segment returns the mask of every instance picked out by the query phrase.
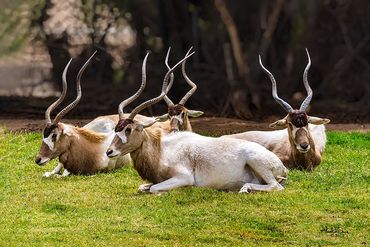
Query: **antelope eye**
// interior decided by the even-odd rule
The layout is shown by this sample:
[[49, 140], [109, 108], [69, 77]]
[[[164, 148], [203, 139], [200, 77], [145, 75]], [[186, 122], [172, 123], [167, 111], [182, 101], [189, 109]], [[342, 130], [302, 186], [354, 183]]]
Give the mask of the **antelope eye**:
[[52, 136], [52, 140], [55, 141], [57, 136], [58, 135], [54, 134]]
[[131, 132], [131, 128], [126, 128], [125, 133], [128, 134]]

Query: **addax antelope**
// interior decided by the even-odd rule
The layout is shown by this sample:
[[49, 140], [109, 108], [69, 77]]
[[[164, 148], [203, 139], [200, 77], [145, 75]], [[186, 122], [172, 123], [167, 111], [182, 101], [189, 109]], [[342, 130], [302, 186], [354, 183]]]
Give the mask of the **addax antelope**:
[[287, 128], [282, 130], [270, 131], [250, 131], [232, 135], [222, 136], [241, 139], [255, 142], [262, 145], [276, 154], [283, 162], [286, 167], [291, 168], [296, 168], [306, 170], [311, 170], [320, 164], [325, 146], [326, 142], [325, 124], [329, 123], [330, 119], [308, 116], [306, 110], [312, 98], [313, 93], [308, 81], [308, 71], [311, 65], [311, 60], [307, 48], [308, 63], [303, 74], [303, 82], [308, 95], [301, 105], [299, 109], [294, 109], [285, 101], [278, 97], [277, 92], [277, 88], [275, 79], [271, 72], [266, 69], [263, 65], [259, 55], [259, 62], [262, 68], [269, 77], [272, 84], [272, 95], [276, 102], [284, 108], [288, 112], [287, 116], [282, 119], [270, 124], [270, 128]]
[[[63, 80], [63, 90], [61, 96], [53, 103], [49, 106], [45, 113], [46, 125], [43, 131], [43, 140], [39, 152], [36, 157], [35, 162], [39, 165], [44, 165], [49, 161], [57, 157], [59, 158], [59, 163], [52, 172], [46, 172], [43, 176], [48, 177], [60, 173], [63, 167], [64, 169], [63, 176], [67, 176], [71, 173], [76, 174], [93, 174], [102, 171], [107, 171], [112, 169], [121, 167], [126, 164], [130, 163], [130, 156], [121, 156], [114, 159], [108, 159], [105, 154], [106, 150], [114, 137], [114, 131], [101, 131], [106, 133], [98, 133], [88, 128], [83, 127], [81, 128], [66, 124], [60, 122], [63, 117], [79, 103], [82, 95], [80, 81], [83, 73], [96, 52], [95, 52], [82, 67], [78, 73], [76, 81], [77, 89], [77, 96], [75, 100], [57, 114], [52, 122], [50, 114], [63, 100], [67, 91], [67, 82], [66, 77], [67, 71], [72, 59], [68, 63], [65, 68], [62, 76]], [[145, 59], [142, 66], [145, 66]], [[95, 127], [100, 125], [96, 124]]]
[[[116, 134], [107, 152], [108, 157], [114, 157], [130, 153], [134, 163], [134, 167], [142, 178], [151, 183], [142, 185], [138, 188], [144, 192], [158, 193], [185, 186], [195, 186], [206, 187], [223, 190], [238, 190], [241, 192], [260, 191], [283, 190], [281, 183], [286, 180], [288, 171], [276, 155], [257, 143], [230, 138], [218, 138], [206, 137], [186, 131], [178, 132], [163, 136], [162, 131], [156, 128], [149, 128], [155, 121], [143, 123], [134, 119], [139, 112], [147, 107], [160, 101], [165, 95], [170, 74], [182, 62], [190, 57], [194, 53], [191, 53], [169, 70], [163, 81], [161, 94], [157, 97], [143, 103], [133, 110], [128, 118], [121, 117], [115, 129]], [[127, 103], [127, 99], [120, 104], [122, 112]]]
[[[102, 116], [96, 118], [84, 126], [84, 128], [97, 132], [102, 133], [109, 133], [114, 132], [115, 127], [120, 117], [119, 114], [125, 114], [124, 117], [128, 117], [129, 115], [119, 111], [119, 113], [114, 115]], [[148, 57], [150, 53], [148, 51], [143, 61], [142, 68], [142, 78], [140, 86], [136, 93], [128, 98], [128, 102], [130, 103], [137, 99], [141, 95], [144, 90], [146, 86], [146, 65]], [[169, 122], [158, 122], [153, 125], [153, 127], [162, 128], [165, 133], [169, 132]], [[137, 118], [141, 121], [145, 121], [154, 120], [154, 117], [149, 117], [141, 115], [137, 115]]]
[[[186, 59], [182, 64], [182, 73], [184, 78], [188, 84], [192, 87], [187, 93], [179, 102], [180, 103], [174, 104], [173, 101], [166, 95], [172, 86], [174, 79], [174, 75], [172, 72], [170, 76], [170, 81], [167, 88], [166, 94], [164, 97], [165, 102], [167, 103], [168, 109], [168, 113], [156, 118], [160, 121], [163, 121], [169, 119], [170, 129], [171, 132], [180, 131], [193, 131], [188, 117], [198, 117], [205, 114], [201, 111], [192, 110], [188, 109], [184, 106], [188, 99], [193, 95], [197, 88], [197, 85], [187, 76], [186, 71]], [[171, 46], [168, 50], [165, 60], [166, 67], [170, 70], [170, 65], [169, 67], [168, 60], [169, 57]], [[192, 46], [186, 54], [186, 56], [192, 51]]]

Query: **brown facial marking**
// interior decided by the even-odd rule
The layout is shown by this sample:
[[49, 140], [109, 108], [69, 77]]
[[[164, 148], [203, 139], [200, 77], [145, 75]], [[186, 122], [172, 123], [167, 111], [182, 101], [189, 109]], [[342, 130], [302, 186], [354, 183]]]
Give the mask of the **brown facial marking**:
[[47, 145], [43, 142], [42, 142], [38, 155], [38, 156], [47, 157], [51, 157], [53, 154], [53, 150], [50, 150], [49, 146]]
[[295, 127], [300, 128], [308, 125], [308, 121], [307, 114], [304, 112], [291, 112], [293, 113], [289, 113], [289, 119], [290, 121]]
[[176, 105], [170, 106], [168, 108], [168, 112], [169, 116], [174, 116], [178, 115], [184, 110], [184, 106], [177, 104]]
[[43, 132], [43, 137], [48, 137], [51, 133], [53, 130], [57, 128], [57, 124], [52, 123], [48, 123], [44, 129]]
[[305, 129], [301, 128], [302, 129], [298, 129], [296, 133], [296, 143], [299, 144], [308, 144], [308, 142], [307, 133]]
[[133, 120], [129, 119], [120, 119], [115, 128], [115, 132], [119, 132], [123, 130], [128, 124], [130, 124], [134, 123]]

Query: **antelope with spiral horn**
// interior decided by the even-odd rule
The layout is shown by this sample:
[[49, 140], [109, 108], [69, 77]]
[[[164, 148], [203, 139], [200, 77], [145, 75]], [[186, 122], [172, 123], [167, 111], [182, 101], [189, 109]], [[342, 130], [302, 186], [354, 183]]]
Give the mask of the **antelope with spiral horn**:
[[[174, 79], [174, 75], [172, 72], [170, 75], [170, 81], [168, 85], [164, 99], [167, 104], [168, 108], [168, 113], [156, 118], [160, 121], [163, 121], [169, 119], [170, 128], [170, 132], [183, 131], [193, 131], [188, 117], [198, 117], [204, 114], [200, 111], [192, 110], [188, 109], [184, 106], [188, 99], [193, 95], [197, 88], [197, 85], [187, 76], [186, 71], [186, 59], [182, 64], [182, 73], [184, 78], [188, 84], [192, 87], [183, 98], [178, 102], [180, 103], [174, 104], [173, 101], [166, 95], [172, 86]], [[165, 60], [166, 67], [170, 70], [170, 67], [168, 63], [169, 53], [170, 55], [171, 46], [168, 50]], [[192, 51], [192, 46], [186, 54], [186, 56]]]
[[[39, 165], [44, 165], [51, 160], [58, 157], [59, 162], [52, 172], [46, 172], [43, 176], [48, 177], [60, 174], [64, 167], [63, 176], [68, 176], [70, 173], [75, 174], [92, 174], [103, 171], [107, 171], [118, 168], [130, 163], [131, 159], [128, 155], [118, 157], [114, 159], [108, 159], [105, 154], [106, 150], [114, 136], [114, 116], [102, 116], [96, 119], [82, 128], [60, 122], [64, 116], [78, 104], [82, 96], [81, 87], [81, 78], [84, 71], [93, 57], [97, 53], [95, 52], [82, 67], [78, 73], [76, 81], [77, 89], [77, 96], [75, 100], [57, 114], [53, 121], [49, 115], [65, 98], [67, 90], [67, 82], [66, 77], [67, 71], [72, 59], [68, 63], [65, 68], [62, 75], [63, 89], [61, 96], [53, 103], [48, 108], [45, 113], [46, 125], [43, 131], [43, 140], [39, 151], [35, 159], [35, 163]], [[148, 53], [143, 62], [143, 76], [141, 85], [139, 90], [133, 97], [141, 93], [145, 84], [145, 69]], [[153, 119], [139, 115], [140, 120]]]
[[106, 154], [111, 158], [130, 153], [134, 163], [134, 167], [142, 178], [151, 183], [141, 185], [138, 189], [144, 192], [158, 193], [185, 186], [196, 186], [212, 188], [222, 190], [237, 190], [241, 192], [262, 191], [283, 190], [282, 183], [286, 180], [288, 171], [276, 155], [257, 143], [230, 138], [219, 138], [207, 137], [186, 131], [175, 132], [164, 136], [159, 128], [149, 128], [154, 122], [141, 122], [135, 119], [136, 114], [146, 108], [162, 100], [165, 96], [170, 75], [177, 66], [194, 53], [190, 53], [173, 67], [169, 69], [163, 81], [161, 93], [158, 97], [149, 100], [136, 107], [126, 119], [123, 115], [123, 109], [128, 103], [127, 99], [122, 102], [119, 109], [120, 119], [115, 129], [116, 134]]
[[278, 96], [276, 81], [271, 72], [264, 67], [261, 60], [261, 56], [259, 56], [259, 62], [261, 67], [271, 80], [272, 86], [272, 95], [274, 99], [288, 114], [282, 119], [270, 124], [270, 128], [287, 128], [282, 130], [270, 131], [251, 131], [230, 135], [222, 136], [229, 138], [236, 138], [255, 142], [260, 144], [276, 154], [282, 161], [287, 168], [296, 168], [304, 170], [312, 170], [320, 164], [325, 146], [326, 142], [325, 124], [329, 123], [330, 119], [309, 116], [306, 111], [312, 98], [313, 93], [308, 81], [308, 71], [311, 65], [311, 60], [308, 50], [306, 49], [308, 59], [308, 63], [303, 74], [303, 83], [308, 95], [302, 103], [299, 109], [294, 109], [285, 101]]

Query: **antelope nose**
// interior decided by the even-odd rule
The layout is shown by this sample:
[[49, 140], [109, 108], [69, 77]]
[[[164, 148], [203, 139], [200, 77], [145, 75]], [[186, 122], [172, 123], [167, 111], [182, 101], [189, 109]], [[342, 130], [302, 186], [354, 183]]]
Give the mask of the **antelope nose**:
[[109, 157], [113, 152], [113, 150], [109, 148], [106, 152], [106, 155]]
[[40, 163], [42, 159], [40, 158], [42, 157], [36, 157], [35, 159], [35, 163], [38, 164]]
[[303, 143], [299, 145], [301, 146], [300, 147], [303, 149], [307, 149], [309, 145], [307, 144], [309, 143]]

